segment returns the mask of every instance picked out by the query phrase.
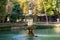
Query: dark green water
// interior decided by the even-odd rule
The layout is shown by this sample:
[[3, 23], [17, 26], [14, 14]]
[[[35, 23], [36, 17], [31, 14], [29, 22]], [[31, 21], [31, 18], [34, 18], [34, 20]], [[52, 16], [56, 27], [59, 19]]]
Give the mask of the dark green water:
[[27, 30], [20, 30], [8, 31], [0, 31], [0, 40], [60, 40], [60, 33], [57, 33], [55, 30], [51, 29], [36, 29], [38, 30], [34, 30], [34, 35], [38, 37], [29, 37], [28, 38], [27, 33], [28, 35]]

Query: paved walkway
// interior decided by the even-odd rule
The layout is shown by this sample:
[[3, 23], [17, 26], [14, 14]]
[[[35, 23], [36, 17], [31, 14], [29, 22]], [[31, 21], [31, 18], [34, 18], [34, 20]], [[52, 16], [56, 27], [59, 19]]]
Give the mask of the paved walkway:
[[[60, 26], [60, 23], [54, 22], [48, 22], [50, 23], [44, 22], [34, 22], [33, 25], [49, 25]], [[28, 24], [26, 23], [0, 23], [0, 26], [8, 25], [15, 26], [23, 26]]]
[[38, 25], [49, 25], [56, 26], [60, 26], [60, 23], [54, 22], [37, 22], [33, 24]]
[[[45, 22], [35, 22], [32, 24], [37, 25], [60, 25], [60, 23], [54, 22], [47, 22], [49, 23]], [[9, 25], [17, 25], [15, 26], [23, 25], [27, 25], [27, 23], [0, 23], [0, 26]]]

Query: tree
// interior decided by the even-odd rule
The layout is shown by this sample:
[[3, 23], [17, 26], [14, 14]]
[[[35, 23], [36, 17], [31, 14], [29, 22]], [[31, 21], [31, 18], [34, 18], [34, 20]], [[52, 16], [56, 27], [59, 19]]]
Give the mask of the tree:
[[4, 21], [6, 14], [6, 10], [5, 12], [6, 8], [7, 0], [0, 0], [0, 22], [4, 22]]
[[56, 9], [59, 19], [60, 22], [60, 0], [56, 0]]
[[20, 5], [23, 10], [23, 14], [26, 15], [28, 14], [28, 4], [29, 0], [23, 0], [25, 1], [19, 0], [16, 1], [20, 4]]
[[12, 22], [16, 22], [17, 19], [22, 19], [22, 15], [23, 13], [19, 3], [17, 2], [15, 2], [12, 10], [11, 19]]
[[[53, 16], [57, 14], [56, 11], [57, 13], [56, 6], [56, 0], [42, 0], [41, 4], [40, 2], [41, 7], [40, 5], [41, 9], [38, 11], [41, 13], [45, 13], [46, 14], [46, 21], [48, 21], [48, 17], [47, 16]], [[50, 18], [50, 20], [51, 20], [51, 19]]]
[[46, 10], [47, 12], [46, 6], [47, 2], [42, 0], [43, 4], [43, 6], [46, 16], [46, 21], [48, 24], [48, 20], [47, 14]]

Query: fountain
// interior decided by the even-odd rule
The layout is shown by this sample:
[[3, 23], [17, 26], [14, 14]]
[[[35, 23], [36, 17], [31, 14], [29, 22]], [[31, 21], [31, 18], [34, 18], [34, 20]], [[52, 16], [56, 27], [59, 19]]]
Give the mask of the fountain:
[[28, 24], [28, 36], [33, 37], [34, 36], [33, 29], [33, 19], [29, 19]]
[[29, 8], [28, 19], [28, 25], [27, 23], [28, 27], [28, 36], [30, 37], [34, 37], [33, 28], [33, 22], [32, 11], [32, 4], [33, 6], [32, 2], [29, 2], [28, 4]]

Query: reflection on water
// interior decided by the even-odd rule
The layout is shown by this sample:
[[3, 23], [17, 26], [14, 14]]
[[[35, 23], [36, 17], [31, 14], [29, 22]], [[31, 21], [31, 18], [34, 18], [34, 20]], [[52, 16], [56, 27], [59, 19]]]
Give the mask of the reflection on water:
[[56, 33], [60, 34], [60, 27], [55, 27], [54, 29]]
[[27, 34], [28, 34], [26, 30], [20, 30], [8, 31], [0, 31], [0, 40], [60, 40], [60, 33], [57, 33], [53, 30], [55, 29], [40, 29], [38, 30], [34, 30], [35, 37], [28, 37]]

